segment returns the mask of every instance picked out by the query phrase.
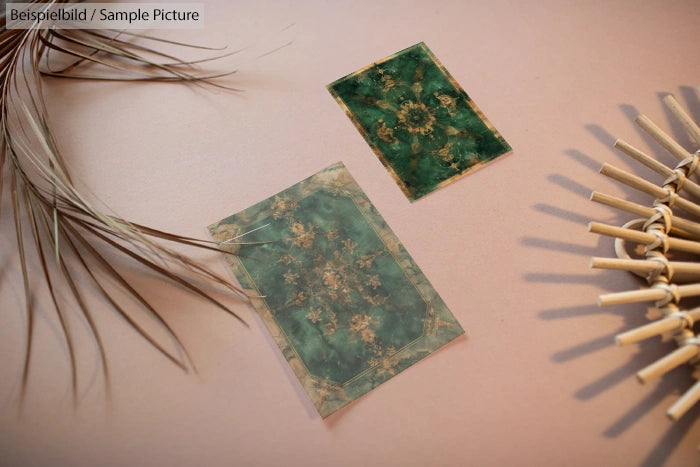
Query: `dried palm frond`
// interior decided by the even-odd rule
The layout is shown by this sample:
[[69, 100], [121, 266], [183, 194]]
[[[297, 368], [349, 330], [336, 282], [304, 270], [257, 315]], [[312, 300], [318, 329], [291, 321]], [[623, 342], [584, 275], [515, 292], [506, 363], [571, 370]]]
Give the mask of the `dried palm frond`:
[[[213, 80], [231, 73], [200, 73], [195, 65], [227, 54], [187, 62], [143, 45], [142, 41], [187, 47], [196, 47], [152, 37], [123, 32], [70, 29], [7, 29], [4, 7], [0, 19], [0, 202], [3, 198], [4, 185], [8, 186], [19, 261], [18, 272], [22, 277], [27, 328], [25, 358], [22, 374], [21, 399], [25, 393], [30, 365], [36, 312], [31, 293], [43, 285], [47, 288], [67, 346], [71, 369], [74, 401], [76, 397], [77, 380], [75, 355], [67, 313], [69, 307], [80, 309], [96, 342], [105, 380], [105, 387], [109, 386], [107, 359], [101, 337], [86, 300], [87, 291], [95, 291], [144, 338], [173, 363], [186, 370], [193, 365], [177, 335], [162, 315], [130, 282], [110, 258], [112, 251], [130, 259], [240, 319], [231, 309], [216, 299], [192, 278], [198, 277], [228, 289], [240, 298], [246, 299], [246, 295], [223, 277], [165, 245], [163, 241], [218, 251], [215, 243], [165, 232], [107, 214], [93, 206], [72, 181], [69, 168], [57, 145], [49, 124], [42, 89], [42, 75], [65, 78], [142, 81], [173, 81], [228, 88]], [[136, 300], [159, 324], [175, 343], [176, 351], [169, 351], [143, 327], [126, 306], [124, 297]], [[35, 257], [40, 267], [39, 279], [30, 273], [30, 263]], [[59, 288], [70, 290], [70, 304], [60, 298]]]

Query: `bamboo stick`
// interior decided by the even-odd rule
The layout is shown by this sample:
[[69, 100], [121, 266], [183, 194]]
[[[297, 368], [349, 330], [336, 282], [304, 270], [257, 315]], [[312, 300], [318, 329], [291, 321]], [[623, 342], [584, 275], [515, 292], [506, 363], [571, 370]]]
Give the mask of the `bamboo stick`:
[[[653, 234], [625, 228], [621, 227], [611, 226], [607, 224], [596, 222], [590, 222], [588, 228], [590, 232], [602, 235], [618, 238], [629, 241], [633, 241], [642, 244], [648, 244], [656, 240], [656, 236]], [[700, 242], [676, 238], [672, 237], [668, 237], [668, 241], [669, 249], [675, 251], [680, 251], [697, 254], [700, 254]]]
[[661, 175], [668, 177], [673, 174], [673, 170], [664, 164], [649, 156], [645, 153], [621, 139], [617, 139], [613, 146], [625, 154], [631, 157]]
[[[662, 199], [668, 196], [668, 192], [659, 186], [644, 179], [606, 163], [600, 168], [600, 173], [633, 188], [657, 198]], [[673, 202], [675, 206], [693, 215], [700, 216], [700, 205], [686, 199], [676, 196]]]
[[[682, 326], [685, 320], [679, 316], [669, 316], [620, 334], [615, 337], [615, 341], [618, 346], [626, 345], [640, 341], [670, 331], [678, 329]], [[700, 309], [695, 309], [687, 313], [693, 321], [700, 319]]]
[[[589, 198], [593, 201], [643, 217], [648, 218], [657, 213], [653, 208], [647, 207], [609, 195], [594, 191]], [[671, 215], [672, 223], [671, 232], [684, 237], [700, 240], [700, 224], [689, 220]]]
[[698, 381], [679, 398], [667, 411], [667, 415], [671, 420], [676, 421], [682, 416], [696, 403], [700, 400], [700, 381]]
[[[662, 163], [657, 161], [640, 150], [634, 147], [628, 143], [620, 139], [615, 142], [614, 147], [657, 173], [668, 178], [674, 174], [674, 170], [668, 167]], [[696, 197], [700, 198], [700, 185], [687, 178], [681, 188]]]
[[[663, 300], [667, 295], [667, 291], [662, 288], [655, 288], [651, 288], [605, 294], [599, 296], [598, 301], [599, 306], [608, 306], [649, 301], [656, 301]], [[695, 284], [679, 285], [675, 287], [676, 292], [680, 298], [700, 295], [700, 283]]]
[[666, 195], [666, 191], [662, 188], [640, 177], [631, 174], [608, 163], [604, 163], [599, 171], [602, 174], [606, 176], [645, 193], [658, 198]]
[[642, 114], [640, 114], [635, 118], [635, 122], [647, 133], [659, 143], [666, 150], [680, 161], [684, 160], [692, 156], [691, 154], [662, 130], [652, 122], [649, 118]]
[[[653, 242], [656, 237], [652, 234], [622, 227], [612, 226], [611, 225], [598, 222], [590, 222], [588, 227], [589, 232], [605, 235], [611, 237], [620, 238], [624, 240], [636, 242], [642, 244], [647, 244]], [[698, 253], [700, 253], [700, 242], [698, 242]]]
[[644, 206], [609, 195], [597, 191], [593, 191], [589, 200], [602, 204], [624, 211], [637, 215], [641, 217], [648, 218], [655, 213], [653, 209], [648, 207]]
[[667, 294], [665, 290], [658, 288], [647, 288], [649, 289], [644, 289], [621, 292], [618, 292], [600, 295], [598, 299], [598, 306], [609, 306], [633, 303], [648, 301], [658, 301], [666, 298]]
[[631, 272], [647, 274], [655, 270], [660, 267], [661, 263], [656, 261], [628, 259], [608, 258], [592, 257], [590, 264], [590, 268], [603, 269], [608, 269], [623, 270]]
[[673, 96], [670, 94], [663, 98], [663, 101], [669, 109], [683, 126], [694, 141], [700, 143], [700, 128], [684, 110]]
[[[623, 270], [638, 273], [647, 274], [659, 268], [663, 264], [658, 261], [653, 260], [633, 259], [605, 258], [595, 257], [591, 259], [590, 266], [597, 269], [608, 269]], [[696, 276], [700, 280], [700, 263], [694, 262], [668, 261], [669, 266], [673, 271], [673, 276]]]
[[687, 362], [699, 354], [700, 350], [697, 345], [684, 345], [641, 370], [637, 373], [637, 377], [640, 382], [646, 383], [659, 377], [680, 365]]

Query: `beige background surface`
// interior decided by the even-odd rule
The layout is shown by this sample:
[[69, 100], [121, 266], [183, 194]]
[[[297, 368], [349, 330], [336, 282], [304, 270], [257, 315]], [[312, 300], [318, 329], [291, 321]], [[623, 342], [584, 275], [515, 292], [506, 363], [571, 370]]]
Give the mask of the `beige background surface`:
[[[660, 102], [669, 91], [700, 121], [700, 102], [691, 87], [700, 85], [700, 6], [690, 1], [437, 1], [425, 2], [345, 1], [205, 2], [206, 29], [162, 34], [196, 43], [250, 48], [227, 62], [240, 70], [230, 81], [244, 92], [228, 93], [177, 85], [85, 83], [49, 80], [47, 97], [59, 143], [82, 186], [125, 218], [188, 235], [206, 237], [205, 226], [267, 197], [341, 159], [469, 333], [324, 421], [318, 416], [252, 309], [221, 294], [250, 324], [248, 328], [192, 296], [122, 262], [130, 277], [162, 308], [194, 358], [199, 373], [185, 374], [158, 354], [96, 297], [92, 299], [107, 349], [111, 379], [110, 396], [106, 394], [95, 346], [77, 317], [80, 401], [76, 410], [71, 405], [68, 357], [44, 291], [35, 295], [41, 311], [24, 412], [17, 414], [25, 329], [20, 276], [4, 273], [0, 290], [0, 465], [591, 465], [698, 465], [699, 408], [672, 425], [663, 413], [692, 382], [689, 368], [679, 368], [657, 382], [640, 386], [633, 374], [675, 346], [658, 340], [616, 349], [613, 335], [645, 322], [646, 305], [600, 309], [594, 304], [598, 294], [638, 287], [638, 282], [622, 273], [589, 270], [589, 257], [611, 255], [612, 242], [586, 232], [589, 219], [618, 223], [631, 218], [587, 201], [591, 189], [649, 202], [596, 173], [603, 161], [658, 179], [610, 148], [618, 136], [670, 163], [672, 159], [634, 126], [633, 117], [641, 111], [695, 151]], [[411, 205], [325, 88], [328, 82], [421, 40], [427, 44], [513, 147], [515, 153]], [[16, 259], [3, 206], [1, 255], [11, 263]], [[218, 255], [199, 255], [224, 274], [228, 272]], [[261, 58], [254, 57], [289, 40], [291, 46]]]

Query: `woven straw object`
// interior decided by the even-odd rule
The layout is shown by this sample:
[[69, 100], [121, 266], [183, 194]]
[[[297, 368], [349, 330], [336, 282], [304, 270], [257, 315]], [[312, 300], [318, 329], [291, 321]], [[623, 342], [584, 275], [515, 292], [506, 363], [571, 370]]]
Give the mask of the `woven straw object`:
[[[700, 261], [679, 261], [672, 259], [679, 254], [694, 257], [700, 254], [700, 196], [700, 186], [690, 178], [700, 176], [700, 128], [671, 95], [664, 97], [664, 103], [683, 126], [696, 146], [692, 152], [684, 148], [644, 115], [637, 116], [635, 122], [680, 162], [674, 168], [670, 168], [622, 140], [617, 140], [613, 147], [666, 178], [661, 186], [608, 164], [602, 166], [601, 173], [623, 184], [652, 196], [654, 200], [651, 206], [645, 206], [597, 192], [591, 193], [592, 200], [638, 216], [620, 227], [594, 222], [589, 223], [589, 231], [602, 235], [614, 237], [616, 258], [592, 258], [591, 266], [595, 268], [625, 270], [646, 278], [649, 288], [600, 295], [598, 304], [604, 306], [653, 301], [660, 312], [659, 319], [616, 336], [616, 343], [623, 346], [666, 333], [670, 334], [678, 345], [677, 349], [637, 372], [637, 377], [642, 384], [651, 381], [679, 366], [689, 363], [693, 368], [693, 378], [700, 380], [700, 337], [693, 325], [700, 320], [700, 307], [688, 309], [683, 299], [700, 295]], [[695, 382], [666, 412], [672, 420], [677, 420], [700, 400], [700, 381]], [[633, 259], [628, 252], [627, 242], [643, 246], [643, 256]]]

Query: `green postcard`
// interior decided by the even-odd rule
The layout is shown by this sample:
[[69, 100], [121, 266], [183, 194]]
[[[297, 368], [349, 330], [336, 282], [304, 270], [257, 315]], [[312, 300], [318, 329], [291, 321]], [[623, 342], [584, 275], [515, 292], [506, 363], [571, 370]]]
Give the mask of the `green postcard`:
[[509, 145], [437, 59], [425, 44], [421, 42], [331, 83], [328, 88], [409, 199], [413, 201], [447, 184], [510, 151]]
[[220, 248], [238, 252], [239, 256], [225, 255], [242, 287], [254, 297], [251, 301], [321, 416], [325, 417], [366, 393], [462, 334], [463, 330], [442, 300], [342, 163], [338, 163], [272, 197], [208, 227], [216, 241], [269, 242], [261, 245], [223, 244]]

